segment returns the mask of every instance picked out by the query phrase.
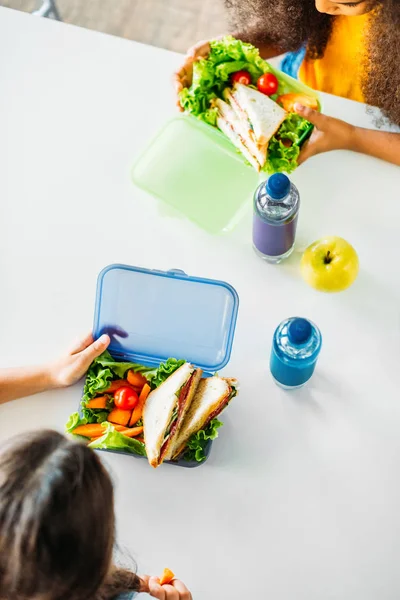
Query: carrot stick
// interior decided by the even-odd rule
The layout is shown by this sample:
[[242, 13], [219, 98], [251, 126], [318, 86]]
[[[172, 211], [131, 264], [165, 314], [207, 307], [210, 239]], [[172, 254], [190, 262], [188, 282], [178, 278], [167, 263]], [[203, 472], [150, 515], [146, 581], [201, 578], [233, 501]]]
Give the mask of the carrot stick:
[[[100, 437], [105, 434], [105, 429], [101, 423], [95, 423], [93, 424], [89, 424], [81, 425], [75, 428], [72, 432], [75, 435], [79, 435], [90, 438], [95, 437]], [[114, 427], [119, 431], [122, 427], [118, 425]]]
[[130, 385], [134, 386], [133, 387], [142, 389], [143, 387], [147, 382], [147, 380], [142, 374], [134, 372], [133, 370], [129, 370], [127, 375], [127, 379]]
[[141, 425], [140, 427], [130, 428], [123, 431], [121, 433], [125, 436], [132, 438], [137, 436], [143, 432], [143, 428]]
[[[120, 433], [125, 433], [125, 431], [129, 431], [129, 428], [125, 427], [121, 425], [112, 424], [115, 430], [119, 432]], [[104, 435], [105, 431], [103, 428], [103, 433], [102, 431], [101, 435], [96, 435], [91, 438], [91, 441], [98, 439]]]
[[102, 409], [106, 408], [108, 397], [106, 396], [100, 396], [90, 400], [86, 403], [87, 408], [96, 409]]
[[134, 426], [137, 422], [142, 416], [145, 403], [150, 392], [150, 386], [146, 383], [143, 387], [141, 392], [139, 398], [138, 402], [132, 413], [129, 423], [130, 427]]
[[111, 382], [109, 386], [103, 393], [113, 393], [118, 389], [121, 387], [133, 387], [126, 379], [122, 379], [120, 380], [116, 380]]
[[[134, 428], [130, 428], [124, 427], [120, 425], [114, 425], [114, 428], [120, 433], [125, 436], [131, 438], [135, 438], [143, 443], [144, 443], [144, 439], [142, 438], [137, 438], [137, 436], [141, 434], [143, 432], [143, 428], [142, 426]], [[91, 441], [93, 441], [102, 437], [101, 435], [97, 435], [93, 437], [92, 436]], [[102, 434], [103, 436], [104, 432], [104, 430]]]
[[119, 424], [123, 426], [127, 426], [130, 420], [132, 412], [131, 410], [125, 410], [117, 408], [113, 408], [115, 409], [111, 410], [107, 418], [107, 421]]
[[170, 569], [166, 568], [165, 568], [161, 576], [160, 581], [160, 586], [169, 584], [175, 579], [175, 575]]

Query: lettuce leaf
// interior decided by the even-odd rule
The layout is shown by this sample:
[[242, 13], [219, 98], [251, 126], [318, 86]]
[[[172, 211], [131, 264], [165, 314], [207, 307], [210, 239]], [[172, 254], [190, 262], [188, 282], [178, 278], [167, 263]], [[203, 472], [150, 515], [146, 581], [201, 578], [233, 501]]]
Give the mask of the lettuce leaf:
[[[282, 124], [277, 133], [271, 138], [268, 148], [267, 160], [262, 170], [268, 173], [285, 172], [290, 173], [297, 168], [297, 160], [300, 153], [300, 141], [305, 132], [310, 128], [311, 124], [301, 116], [294, 113], [290, 113]], [[290, 141], [290, 145], [285, 145], [284, 140]]]
[[148, 379], [147, 375], [154, 373], [154, 367], [148, 367], [134, 363], [128, 362], [116, 362], [107, 350], [93, 361], [87, 373], [82, 400], [85, 403], [103, 391], [107, 389], [112, 381], [116, 379], [123, 379], [129, 369], [141, 373]]
[[206, 428], [192, 435], [189, 440], [185, 451], [182, 458], [186, 461], [193, 461], [202, 462], [207, 458], [204, 451], [210, 440], [215, 440], [218, 436], [218, 429], [224, 424], [217, 419], [213, 419]]
[[161, 363], [158, 368], [154, 370], [154, 373], [149, 373], [145, 376], [150, 380], [150, 384], [153, 390], [158, 387], [175, 371], [186, 362], [182, 359], [178, 360], [174, 358], [169, 358], [165, 363]]
[[211, 49], [209, 56], [194, 63], [193, 70], [193, 80], [190, 88], [184, 88], [180, 93], [180, 102], [183, 109], [211, 125], [216, 127], [217, 109], [211, 107], [211, 101], [218, 97], [222, 97], [222, 91], [226, 86], [231, 74], [240, 70], [247, 70], [252, 78], [252, 83], [256, 84], [258, 78], [264, 73], [270, 71], [269, 65], [260, 57], [258, 49], [250, 44], [245, 43], [230, 36], [227, 36], [220, 40], [215, 40], [210, 43]]
[[82, 418], [78, 412], [74, 412], [69, 418], [65, 426], [65, 432], [67, 433], [71, 433], [74, 429], [80, 425], [84, 425], [88, 422], [86, 418]]
[[109, 422], [105, 427], [105, 434], [92, 442], [87, 446], [93, 449], [104, 449], [128, 452], [134, 454], [141, 456], [146, 456], [145, 447], [143, 443], [131, 438], [129, 438], [116, 431], [112, 425]]
[[102, 409], [91, 409], [87, 407], [83, 402], [81, 408], [83, 418], [86, 419], [86, 423], [101, 423], [105, 422], [110, 411]]
[[112, 407], [112, 397], [110, 400], [110, 406], [105, 409], [91, 409], [87, 407], [87, 402], [100, 393], [105, 391], [113, 380], [123, 379], [128, 371], [132, 369], [136, 372], [142, 373], [149, 383], [153, 390], [160, 385], [177, 369], [186, 361], [173, 358], [169, 358], [165, 363], [161, 363], [158, 367], [151, 367], [135, 363], [115, 361], [109, 352], [106, 351], [92, 362], [87, 373], [83, 393], [81, 404], [81, 410], [82, 416], [86, 423], [100, 423], [105, 422]]
[[136, 363], [115, 361], [107, 350], [92, 362], [87, 373], [82, 400], [84, 404], [100, 393], [107, 389], [112, 381], [125, 378], [127, 371], [132, 370], [142, 374], [150, 384], [152, 388], [158, 387], [164, 380], [185, 362], [184, 360], [178, 360], [170, 357], [165, 363], [161, 363], [158, 367], [141, 365]]

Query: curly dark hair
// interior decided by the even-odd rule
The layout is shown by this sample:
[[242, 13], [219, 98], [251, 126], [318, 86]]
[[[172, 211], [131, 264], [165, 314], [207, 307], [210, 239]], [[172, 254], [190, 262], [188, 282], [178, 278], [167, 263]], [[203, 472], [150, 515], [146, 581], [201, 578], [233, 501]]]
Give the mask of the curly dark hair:
[[[225, 0], [225, 4], [231, 11], [232, 21], [236, 31], [249, 32], [248, 39], [256, 44], [261, 43], [275, 45], [283, 51], [295, 51], [307, 42], [307, 58], [314, 59], [322, 57], [331, 34], [334, 17], [316, 11], [315, 0]], [[371, 0], [371, 9], [374, 13], [367, 41], [367, 55], [363, 67], [363, 91], [367, 103], [380, 108], [385, 116], [396, 125], [400, 125], [400, 67], [397, 63], [400, 52], [400, 0]]]

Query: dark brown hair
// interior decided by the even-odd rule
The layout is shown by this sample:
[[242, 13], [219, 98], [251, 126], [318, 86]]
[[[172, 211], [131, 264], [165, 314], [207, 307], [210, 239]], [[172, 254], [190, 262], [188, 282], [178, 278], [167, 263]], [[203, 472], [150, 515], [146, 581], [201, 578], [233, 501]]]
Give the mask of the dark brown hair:
[[121, 592], [140, 589], [140, 579], [133, 573], [113, 567], [114, 527], [113, 487], [109, 475], [94, 452], [82, 444], [70, 441], [55, 431], [42, 431], [26, 435], [0, 454], [0, 598], [8, 600], [31, 600], [36, 597], [45, 600], [109, 600]]
[[[232, 22], [236, 31], [247, 33], [249, 41], [276, 45], [284, 51], [295, 51], [307, 42], [307, 56], [312, 59], [322, 57], [331, 34], [334, 17], [319, 13], [315, 7], [315, 0], [225, 0], [225, 5], [231, 9]], [[400, 125], [400, 66], [396, 63], [400, 53], [400, 0], [371, 0], [370, 7], [374, 12], [367, 41], [367, 54], [363, 68], [363, 90], [367, 103], [380, 108], [385, 116], [395, 124]]]

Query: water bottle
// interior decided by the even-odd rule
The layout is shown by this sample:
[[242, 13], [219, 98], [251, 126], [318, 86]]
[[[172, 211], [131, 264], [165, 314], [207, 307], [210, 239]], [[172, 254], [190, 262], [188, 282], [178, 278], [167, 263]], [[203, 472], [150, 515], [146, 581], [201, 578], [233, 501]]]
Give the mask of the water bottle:
[[270, 367], [271, 373], [276, 383], [281, 387], [285, 389], [293, 389], [301, 387], [310, 379], [313, 374], [321, 347], [322, 337], [318, 327], [310, 321], [304, 318], [292, 317], [282, 322], [277, 328], [274, 333], [270, 360]]
[[293, 252], [300, 202], [300, 198], [298, 190], [286, 175], [278, 173], [271, 176], [267, 181], [262, 183], [257, 189], [254, 196], [253, 239], [253, 246], [256, 253], [265, 260], [272, 263], [278, 263], [289, 256]]

